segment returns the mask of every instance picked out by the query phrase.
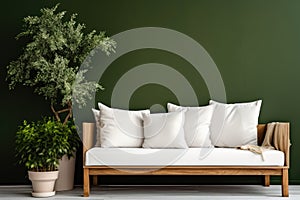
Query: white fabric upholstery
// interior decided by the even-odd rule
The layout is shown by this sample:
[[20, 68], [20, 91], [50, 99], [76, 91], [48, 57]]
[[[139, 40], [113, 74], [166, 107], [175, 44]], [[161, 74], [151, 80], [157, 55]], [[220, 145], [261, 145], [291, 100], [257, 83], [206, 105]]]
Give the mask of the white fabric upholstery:
[[[99, 102], [98, 104], [100, 111], [100, 133], [101, 147], [112, 147], [110, 148], [119, 147], [141, 147], [143, 142], [143, 120], [142, 114], [149, 114], [150, 110], [131, 111], [112, 108], [110, 108], [105, 105]], [[97, 140], [97, 144], [99, 143]]]
[[263, 160], [261, 155], [249, 151], [236, 149], [237, 148], [199, 148], [177, 149], [156, 149], [134, 148], [102, 148], [96, 147], [87, 151], [86, 156], [86, 166], [93, 166], [110, 165], [120, 166], [124, 165], [131, 166], [166, 166], [170, 165], [175, 166], [284, 166], [284, 153], [277, 150], [267, 150], [263, 152], [264, 160]]
[[144, 137], [145, 137], [143, 145], [144, 148], [188, 148], [187, 144], [186, 144], [183, 126], [184, 122], [184, 112], [173, 112], [171, 113], [167, 113], [147, 114], [143, 114], [144, 126]]
[[186, 107], [178, 106], [174, 104], [170, 103], [167, 104], [168, 112], [172, 112], [185, 111], [185, 120], [184, 124], [185, 138], [187, 143], [189, 147], [211, 147], [213, 146], [211, 142], [210, 137], [211, 134], [210, 129], [211, 121], [214, 109], [215, 106], [213, 105], [204, 106], [200, 107]]
[[239, 147], [239, 146], [252, 144], [253, 145], [257, 145], [257, 128], [259, 115], [262, 102], [261, 100], [246, 103], [242, 103], [226, 104], [210, 100], [209, 103], [215, 105], [214, 113], [212, 118], [211, 127], [211, 141], [214, 146], [223, 147]]

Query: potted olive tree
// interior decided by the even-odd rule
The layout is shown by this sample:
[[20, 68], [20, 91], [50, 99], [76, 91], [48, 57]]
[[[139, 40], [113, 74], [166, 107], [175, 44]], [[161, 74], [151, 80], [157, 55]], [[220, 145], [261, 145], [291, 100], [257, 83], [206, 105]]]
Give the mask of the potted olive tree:
[[45, 118], [42, 120], [29, 123], [25, 120], [16, 133], [16, 149], [20, 164], [24, 164], [28, 171], [28, 176], [32, 183], [32, 196], [37, 197], [46, 197], [53, 196], [55, 192], [54, 188], [55, 182], [58, 177], [58, 169], [59, 161], [71, 148], [68, 138], [73, 135], [72, 131], [68, 125], [64, 125], [60, 122], [51, 118]]
[[[88, 68], [84, 70], [79, 71], [81, 65], [87, 56], [93, 55], [89, 52], [98, 51], [103, 51], [108, 55], [115, 50], [116, 42], [106, 36], [104, 32], [97, 33], [95, 30], [86, 34], [84, 30], [86, 25], [76, 22], [76, 14], [72, 14], [69, 18], [65, 18], [66, 11], [57, 12], [58, 4], [54, 7], [41, 9], [41, 16], [29, 16], [24, 18], [24, 28], [22, 32], [16, 36], [17, 40], [24, 37], [26, 44], [21, 55], [7, 66], [7, 79], [9, 82], [9, 88], [14, 89], [18, 84], [33, 87], [35, 93], [43, 96], [49, 103], [56, 120], [64, 125], [72, 123], [72, 102], [80, 106], [84, 106], [87, 99], [90, 99], [95, 91], [102, 88], [98, 83], [85, 80], [84, 75]], [[78, 138], [73, 138], [69, 141], [71, 146], [66, 154], [68, 158], [72, 157], [78, 146]], [[57, 188], [57, 190], [65, 190], [73, 188], [73, 182], [74, 172], [71, 178], [71, 185], [63, 186], [63, 188]], [[65, 177], [57, 180], [59, 186], [59, 181], [69, 179]], [[72, 169], [68, 166], [67, 168], [69, 172]], [[73, 168], [75, 167], [75, 162], [73, 161]], [[63, 176], [63, 171], [59, 176]], [[71, 137], [78, 137], [77, 135]]]

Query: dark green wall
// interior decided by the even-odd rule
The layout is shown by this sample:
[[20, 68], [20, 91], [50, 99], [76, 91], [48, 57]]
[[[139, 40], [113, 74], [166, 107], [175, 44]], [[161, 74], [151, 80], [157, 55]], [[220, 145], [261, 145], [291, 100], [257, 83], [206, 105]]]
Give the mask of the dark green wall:
[[[300, 161], [296, 155], [300, 148], [300, 124], [298, 120], [300, 113], [300, 94], [299, 90], [300, 58], [300, 1], [296, 0], [247, 0], [195, 0], [191, 1], [173, 0], [119, 0], [101, 1], [103, 0], [75, 1], [61, 1], [61, 10], [66, 10], [70, 13], [79, 13], [78, 19], [86, 24], [89, 29], [106, 30], [109, 35], [113, 35], [125, 30], [140, 27], [152, 26], [169, 28], [183, 33], [191, 37], [204, 47], [216, 63], [224, 81], [228, 102], [247, 101], [261, 98], [263, 102], [260, 118], [261, 123], [273, 121], [291, 121], [291, 159], [290, 182], [294, 184], [300, 184]], [[50, 111], [47, 103], [40, 97], [34, 94], [30, 88], [19, 87], [13, 91], [9, 91], [5, 81], [6, 71], [5, 66], [19, 55], [23, 43], [13, 39], [20, 30], [23, 16], [39, 14], [39, 8], [55, 5], [58, 1], [36, 1], [32, 0], [22, 1], [11, 0], [2, 2], [0, 15], [1, 25], [0, 38], [1, 44], [0, 77], [1, 110], [0, 121], [1, 125], [0, 138], [0, 184], [22, 184], [27, 183], [23, 167], [18, 166], [14, 157], [14, 138], [17, 127], [23, 119], [31, 120], [39, 119], [41, 115], [48, 115]], [[190, 81], [197, 93], [200, 104], [205, 105], [209, 99], [208, 91], [200, 75], [194, 75], [192, 68], [187, 62], [173, 54], [158, 50], [140, 50], [123, 56], [111, 65], [101, 83], [105, 86], [106, 90], [98, 95], [101, 101], [109, 103], [112, 86], [124, 72], [137, 65], [150, 62], [163, 63], [181, 71]], [[176, 101], [174, 95], [166, 88], [153, 84], [139, 88], [131, 98], [130, 107], [135, 108], [146, 107], [154, 102], [165, 102], [169, 99]], [[161, 181], [165, 183], [213, 183], [212, 179], [192, 177], [171, 178], [167, 179], [155, 177], [147, 178], [148, 182], [142, 178], [130, 177], [111, 177], [102, 179], [102, 183], [156, 183]], [[235, 182], [257, 182], [257, 178], [234, 178]], [[78, 170], [77, 183], [80, 183], [81, 171]], [[163, 93], [161, 100], [157, 92]], [[224, 179], [230, 183], [231, 177]]]

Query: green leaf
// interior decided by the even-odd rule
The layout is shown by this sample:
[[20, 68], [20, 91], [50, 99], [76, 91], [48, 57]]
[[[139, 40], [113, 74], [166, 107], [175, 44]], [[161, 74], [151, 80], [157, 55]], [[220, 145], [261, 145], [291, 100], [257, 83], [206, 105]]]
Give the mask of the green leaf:
[[[92, 94], [101, 87], [98, 83], [85, 80], [82, 73], [77, 76], [78, 69], [86, 57], [95, 49], [99, 49], [108, 54], [115, 51], [116, 43], [103, 32], [98, 33], [94, 31], [87, 33], [84, 32], [85, 25], [76, 22], [76, 18], [77, 14], [72, 14], [68, 20], [65, 16], [66, 11], [57, 12], [58, 4], [54, 7], [41, 9], [41, 16], [29, 16], [24, 18], [24, 30], [16, 38], [27, 37], [29, 42], [26, 45], [23, 52], [16, 61], [11, 61], [7, 68], [7, 79], [9, 82], [10, 89], [14, 89], [16, 85], [21, 84], [29, 86], [34, 88], [35, 93], [42, 95], [45, 99], [50, 100], [52, 104], [58, 104], [65, 105], [72, 100], [73, 93], [75, 92], [74, 99], [80, 106], [84, 106]], [[80, 78], [80, 81], [75, 82], [76, 78]]]

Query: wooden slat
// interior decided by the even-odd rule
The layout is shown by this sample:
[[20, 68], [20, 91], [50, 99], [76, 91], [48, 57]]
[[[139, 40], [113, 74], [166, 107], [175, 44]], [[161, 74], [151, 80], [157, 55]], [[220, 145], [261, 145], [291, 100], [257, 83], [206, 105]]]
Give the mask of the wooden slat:
[[83, 154], [84, 153], [85, 155], [85, 151], [86, 151], [93, 147], [94, 130], [95, 124], [96, 123], [87, 123], [85, 122], [82, 124], [83, 128], [83, 134], [82, 139], [84, 150]]
[[93, 123], [84, 123], [82, 124], [83, 134], [82, 138], [83, 148], [83, 165], [85, 165], [86, 159], [86, 153], [91, 147], [92, 149], [93, 143], [93, 138], [94, 128], [95, 124]]
[[286, 167], [250, 167], [252, 168], [244, 167], [166, 167], [161, 169], [154, 167], [153, 168], [149, 167], [119, 167], [115, 168], [107, 167], [105, 168], [90, 168], [90, 174], [93, 175], [282, 175], [282, 169]]

